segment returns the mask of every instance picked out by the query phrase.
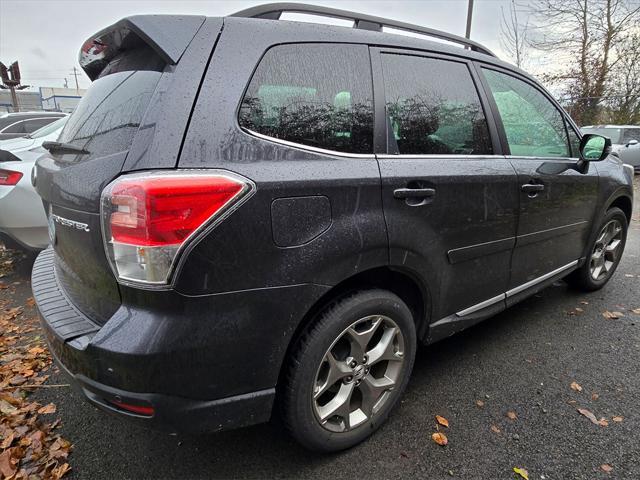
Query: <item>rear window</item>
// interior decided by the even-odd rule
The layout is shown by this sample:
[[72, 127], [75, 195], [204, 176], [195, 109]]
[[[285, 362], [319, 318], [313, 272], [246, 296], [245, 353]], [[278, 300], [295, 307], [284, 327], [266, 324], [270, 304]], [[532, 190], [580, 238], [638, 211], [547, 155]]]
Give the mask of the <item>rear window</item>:
[[373, 98], [371, 73], [367, 47], [362, 45], [318, 44], [294, 44], [274, 47], [265, 54], [252, 79], [241, 105], [239, 116], [240, 126], [251, 131], [275, 138], [313, 147], [342, 152], [364, 154], [373, 152]]
[[129, 150], [162, 72], [153, 71], [122, 71], [101, 77], [94, 82], [69, 118], [59, 138], [60, 142], [70, 143], [81, 147], [90, 152], [83, 160]]
[[55, 132], [56, 131], [62, 129], [68, 119], [65, 115], [65, 117], [60, 118], [53, 122], [35, 131], [28, 136], [34, 139], [43, 137]]

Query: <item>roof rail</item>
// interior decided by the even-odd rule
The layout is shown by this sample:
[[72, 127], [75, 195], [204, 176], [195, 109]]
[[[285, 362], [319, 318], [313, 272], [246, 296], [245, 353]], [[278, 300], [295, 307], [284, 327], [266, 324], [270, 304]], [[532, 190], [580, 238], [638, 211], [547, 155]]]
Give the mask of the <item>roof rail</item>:
[[300, 13], [341, 19], [352, 20], [355, 28], [376, 31], [381, 31], [385, 26], [408, 32], [416, 33], [462, 45], [474, 51], [491, 56], [497, 57], [494, 53], [482, 45], [472, 40], [442, 31], [399, 21], [387, 19], [380, 17], [327, 7], [287, 2], [259, 5], [229, 15], [233, 17], [256, 18], [278, 20], [284, 12]]

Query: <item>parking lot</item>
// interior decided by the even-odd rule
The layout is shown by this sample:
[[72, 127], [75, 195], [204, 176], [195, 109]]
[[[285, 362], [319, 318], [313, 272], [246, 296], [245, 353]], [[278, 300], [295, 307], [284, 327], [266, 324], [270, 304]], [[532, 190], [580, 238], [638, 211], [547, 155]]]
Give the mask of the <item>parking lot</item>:
[[[414, 476], [425, 478], [517, 478], [514, 467], [526, 469], [531, 479], [639, 478], [640, 427], [638, 358], [640, 351], [640, 316], [631, 311], [640, 308], [640, 206], [636, 196], [634, 216], [623, 261], [611, 282], [602, 290], [589, 295], [575, 292], [560, 282], [511, 309], [463, 333], [420, 351], [409, 388], [400, 407], [376, 435], [361, 445], [343, 453], [328, 455], [308, 453], [287, 437], [277, 423], [205, 436], [181, 436], [149, 431], [114, 418], [93, 408], [67, 386], [68, 380], [53, 368], [47, 383], [57, 387], [37, 389], [32, 398], [42, 404], [55, 403], [61, 423], [60, 433], [73, 443], [70, 478], [328, 478], [403, 478]], [[12, 255], [12, 271], [1, 280], [11, 288], [0, 289], [4, 308], [24, 306], [23, 318], [36, 315], [27, 298], [31, 297], [29, 275], [33, 257]], [[447, 418], [450, 428], [441, 427], [450, 441], [444, 448], [435, 444], [430, 437], [436, 430], [435, 414]], [[579, 407], [593, 413], [601, 426], [578, 412]], [[603, 312], [620, 312], [620, 319], [605, 318]]]

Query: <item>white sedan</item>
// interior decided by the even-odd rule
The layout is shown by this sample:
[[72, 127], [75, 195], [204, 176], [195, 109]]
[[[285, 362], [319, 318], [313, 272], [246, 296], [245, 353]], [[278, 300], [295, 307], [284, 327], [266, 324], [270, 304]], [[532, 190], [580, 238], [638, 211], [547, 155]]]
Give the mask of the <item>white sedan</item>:
[[47, 221], [41, 198], [37, 194], [31, 183], [31, 173], [36, 161], [45, 151], [41, 146], [44, 141], [56, 141], [68, 118], [65, 116], [26, 137], [0, 141], [0, 241], [9, 247], [19, 247], [30, 250], [37, 250], [45, 248], [49, 242]]

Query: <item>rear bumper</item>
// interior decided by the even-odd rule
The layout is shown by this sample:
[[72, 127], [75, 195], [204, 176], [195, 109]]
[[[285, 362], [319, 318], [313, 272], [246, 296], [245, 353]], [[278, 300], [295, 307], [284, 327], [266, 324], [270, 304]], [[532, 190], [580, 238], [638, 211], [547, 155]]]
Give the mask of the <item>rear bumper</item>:
[[[37, 257], [32, 274], [32, 285], [42, 324], [53, 355], [88, 401], [109, 412], [157, 428], [173, 431], [206, 432], [239, 427], [267, 421], [271, 415], [280, 368], [290, 339], [302, 314], [325, 289], [315, 286], [299, 286], [196, 297], [185, 297], [173, 292], [137, 292], [137, 300], [124, 293], [122, 307], [103, 325], [98, 325], [75, 307], [57, 281], [53, 249], [47, 249]], [[141, 415], [119, 408], [116, 403], [152, 406], [153, 414]]]
[[[275, 388], [210, 401], [196, 400], [160, 394], [127, 392], [93, 381], [82, 375], [72, 375], [57, 358], [58, 363], [72, 380], [73, 387], [82, 394], [86, 400], [103, 410], [118, 417], [122, 417], [141, 425], [169, 432], [206, 433], [242, 427], [269, 421], [275, 397]], [[123, 403], [133, 405], [149, 405], [153, 407], [153, 414], [148, 415], [137, 414], [117, 407], [115, 403]]]

